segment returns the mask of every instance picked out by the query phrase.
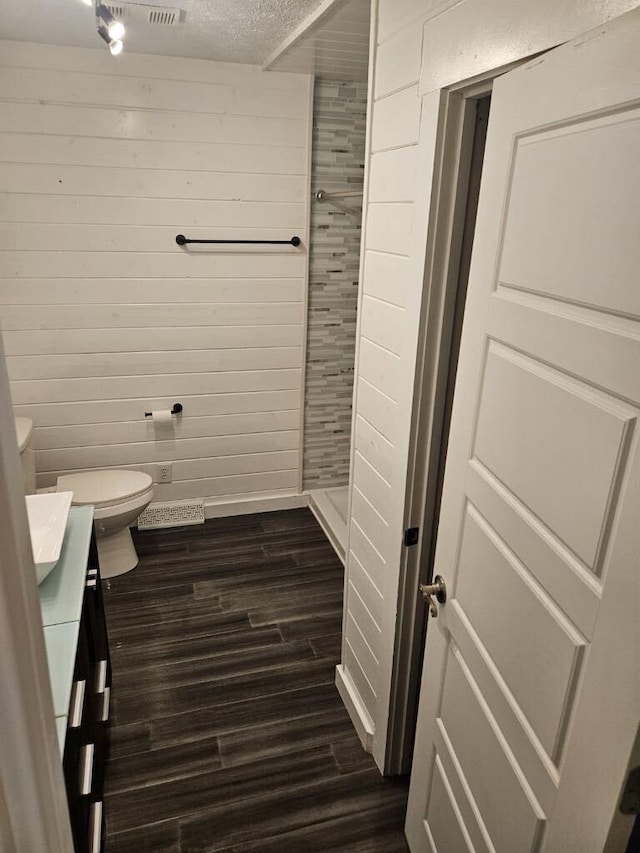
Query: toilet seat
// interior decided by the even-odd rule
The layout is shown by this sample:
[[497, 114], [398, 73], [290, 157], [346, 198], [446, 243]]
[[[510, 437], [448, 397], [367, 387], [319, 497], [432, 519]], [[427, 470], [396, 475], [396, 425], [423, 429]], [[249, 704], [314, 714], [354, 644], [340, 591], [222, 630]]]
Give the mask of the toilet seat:
[[137, 503], [136, 499], [146, 494], [152, 487], [152, 478], [147, 474], [139, 471], [121, 470], [98, 470], [60, 476], [57, 481], [56, 491], [73, 491], [73, 505], [92, 505], [98, 510], [125, 503], [133, 502]]
[[[151, 486], [150, 488], [130, 499], [118, 501], [107, 504], [94, 505], [94, 519], [97, 523], [113, 518], [114, 514], [123, 515], [134, 513], [136, 518], [140, 513], [153, 500], [153, 490]], [[98, 524], [98, 530], [101, 531], [101, 525]]]

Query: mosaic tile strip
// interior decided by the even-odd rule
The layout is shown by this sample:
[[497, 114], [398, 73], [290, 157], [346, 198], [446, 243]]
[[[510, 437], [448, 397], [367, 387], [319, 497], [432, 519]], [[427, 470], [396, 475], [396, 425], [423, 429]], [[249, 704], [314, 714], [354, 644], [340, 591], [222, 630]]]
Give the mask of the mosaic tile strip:
[[[362, 207], [361, 198], [351, 198], [340, 201], [312, 202], [311, 224], [309, 301], [305, 403], [303, 481], [305, 489], [333, 487], [347, 484], [349, 476], [350, 442]], [[367, 83], [317, 79], [315, 84], [312, 165], [312, 193], [322, 188], [328, 192], [362, 188], [364, 173]]]

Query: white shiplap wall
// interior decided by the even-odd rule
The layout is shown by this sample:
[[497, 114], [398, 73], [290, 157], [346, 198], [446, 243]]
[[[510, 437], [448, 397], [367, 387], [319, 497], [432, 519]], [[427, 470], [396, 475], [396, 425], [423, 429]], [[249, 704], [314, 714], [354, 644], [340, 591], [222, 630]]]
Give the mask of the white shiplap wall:
[[419, 119], [417, 86], [403, 88], [397, 103], [390, 105], [381, 97], [378, 36], [379, 20], [374, 7], [372, 43], [377, 44], [370, 66], [370, 106], [361, 279], [354, 404], [349, 535], [342, 657], [337, 683], [362, 739], [383, 768], [387, 726], [381, 725], [383, 709], [388, 706], [391, 660], [394, 639], [407, 459], [403, 458], [403, 426], [410, 414], [411, 376], [406, 368], [415, 358], [407, 332], [416, 310], [410, 298], [412, 212], [416, 181], [415, 156]]
[[[174, 243], [177, 232], [196, 238], [289, 239], [294, 233], [308, 240], [311, 77], [263, 72], [250, 66], [129, 54], [113, 59], [106, 51], [0, 41], [0, 313], [16, 412], [34, 418], [39, 487], [53, 484], [60, 472], [126, 465], [156, 474], [156, 462], [173, 461], [173, 483], [156, 487], [156, 500], [203, 498], [222, 503], [269, 495], [286, 496], [300, 491], [301, 393], [304, 356], [307, 248], [234, 248], [184, 251]], [[185, 412], [172, 429], [155, 427], [143, 417], [145, 410], [169, 407], [182, 401]]]
[[431, 212], [430, 205], [442, 89], [556, 45], [638, 5], [638, 0], [616, 0], [605, 7], [597, 0], [587, 0], [579, 5], [538, 0], [374, 0], [373, 19], [372, 93], [363, 230], [365, 250], [361, 277], [354, 413], [354, 440], [342, 665], [338, 668], [338, 685], [363, 740], [367, 741], [381, 770], [385, 764], [404, 526], [410, 521], [405, 515], [409, 451], [421, 307], [429, 293], [424, 278]]

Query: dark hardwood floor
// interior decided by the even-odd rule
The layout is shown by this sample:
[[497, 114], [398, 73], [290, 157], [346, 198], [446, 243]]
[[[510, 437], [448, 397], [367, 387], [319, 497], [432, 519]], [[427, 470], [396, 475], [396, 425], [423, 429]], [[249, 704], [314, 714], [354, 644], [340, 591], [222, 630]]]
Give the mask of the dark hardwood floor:
[[106, 775], [107, 853], [321, 853], [401, 853], [407, 850], [402, 829], [407, 791], [404, 780], [383, 780], [369, 755], [364, 753], [334, 685], [334, 669], [340, 654], [343, 568], [309, 510], [296, 510], [207, 521], [206, 525], [135, 534], [140, 563], [134, 572], [104, 583], [113, 668], [111, 753]]

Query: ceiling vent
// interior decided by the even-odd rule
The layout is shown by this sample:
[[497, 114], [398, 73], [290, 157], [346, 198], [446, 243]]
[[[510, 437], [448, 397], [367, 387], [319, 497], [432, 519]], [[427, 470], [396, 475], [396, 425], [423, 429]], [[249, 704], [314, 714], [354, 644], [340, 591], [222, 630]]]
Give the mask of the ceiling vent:
[[105, 4], [113, 17], [121, 21], [127, 17], [128, 17], [126, 8], [124, 6], [120, 5]]
[[167, 8], [163, 9], [157, 8], [149, 8], [148, 18], [149, 24], [165, 26], [173, 26], [181, 22], [181, 11], [178, 9], [173, 9]]
[[145, 4], [123, 2], [116, 4], [105, 4], [113, 16], [124, 23], [137, 23], [163, 27], [174, 26], [184, 22], [186, 16], [185, 11], [178, 8], [154, 6]]

